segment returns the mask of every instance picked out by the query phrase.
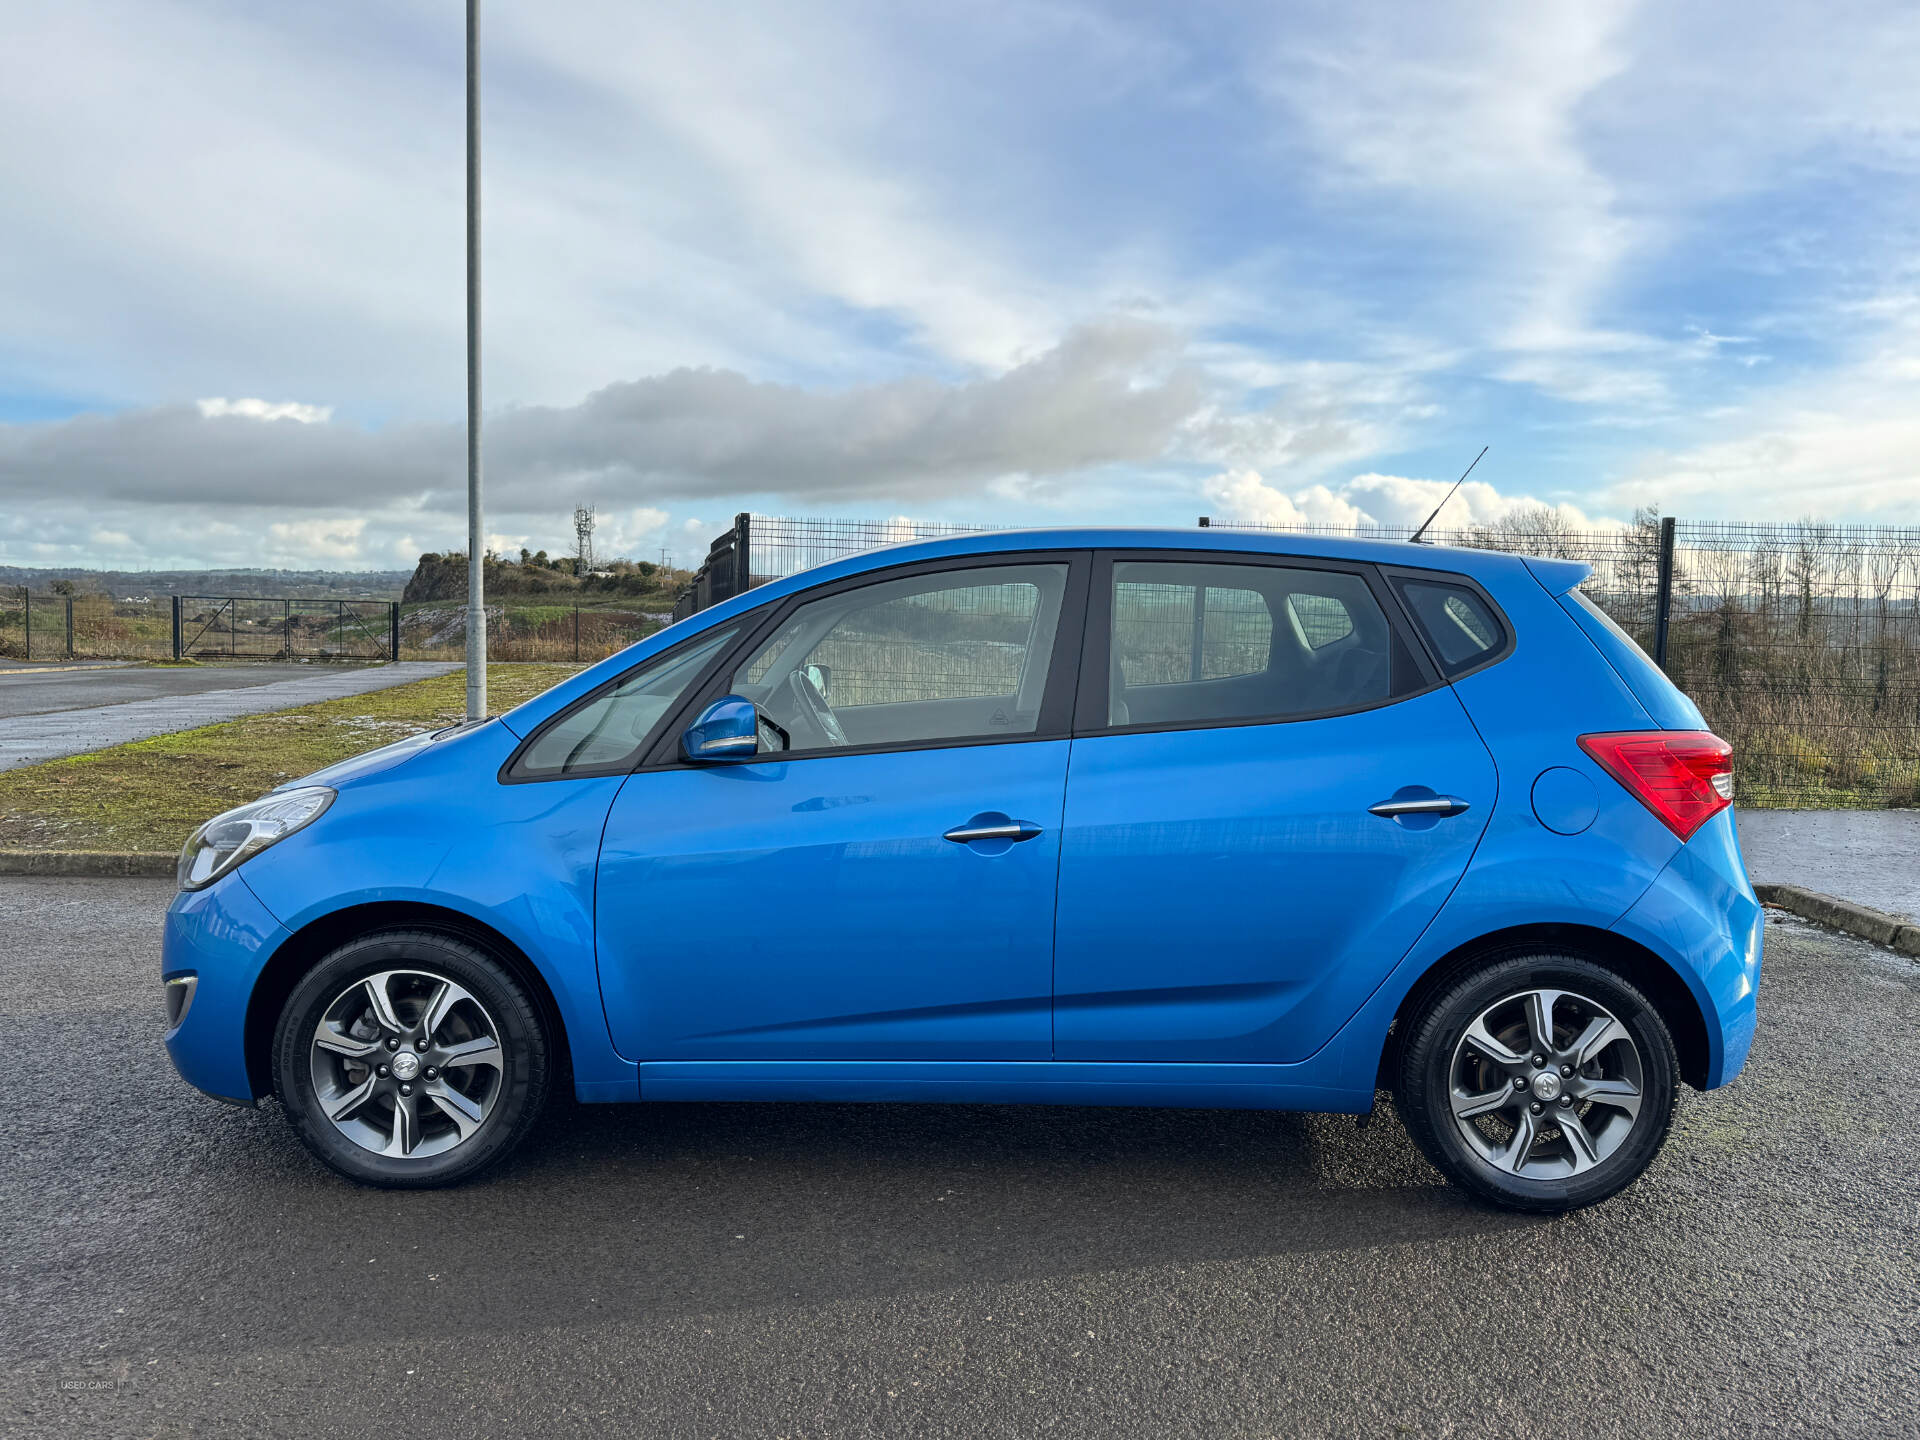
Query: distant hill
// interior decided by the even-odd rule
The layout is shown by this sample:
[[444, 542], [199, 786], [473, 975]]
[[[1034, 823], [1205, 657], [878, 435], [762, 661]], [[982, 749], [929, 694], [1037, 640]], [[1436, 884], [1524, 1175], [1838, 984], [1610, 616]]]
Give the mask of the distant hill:
[[186, 595], [397, 599], [410, 578], [406, 571], [343, 572], [314, 570], [252, 569], [120, 571], [68, 567], [34, 568], [0, 565], [0, 590], [25, 586], [38, 595], [70, 585], [75, 594], [109, 593], [117, 598]]
[[[668, 606], [689, 577], [687, 572], [642, 561], [614, 560], [584, 576], [575, 575], [571, 556], [549, 561], [544, 553], [523, 553], [517, 563], [488, 555], [484, 579], [488, 599], [547, 596], [557, 600], [622, 599], [657, 600]], [[423, 553], [414, 574], [406, 580], [402, 600], [411, 603], [466, 601], [469, 566], [465, 552]]]

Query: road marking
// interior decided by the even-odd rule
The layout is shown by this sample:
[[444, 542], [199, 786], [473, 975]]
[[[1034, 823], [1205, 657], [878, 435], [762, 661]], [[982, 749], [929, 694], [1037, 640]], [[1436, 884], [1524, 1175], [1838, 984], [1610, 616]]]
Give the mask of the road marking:
[[50, 673], [76, 673], [125, 668], [131, 668], [129, 662], [88, 662], [76, 664], [32, 667], [0, 667], [0, 678], [15, 675]]

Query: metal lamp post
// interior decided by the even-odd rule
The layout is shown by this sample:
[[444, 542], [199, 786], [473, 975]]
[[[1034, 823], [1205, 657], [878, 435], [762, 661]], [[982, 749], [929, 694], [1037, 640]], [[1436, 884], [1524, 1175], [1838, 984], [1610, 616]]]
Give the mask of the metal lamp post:
[[484, 590], [484, 530], [482, 496], [480, 340], [480, 229], [479, 0], [466, 0], [466, 250], [468, 532], [469, 583], [466, 643], [466, 710], [468, 722], [482, 721], [487, 715], [487, 644]]

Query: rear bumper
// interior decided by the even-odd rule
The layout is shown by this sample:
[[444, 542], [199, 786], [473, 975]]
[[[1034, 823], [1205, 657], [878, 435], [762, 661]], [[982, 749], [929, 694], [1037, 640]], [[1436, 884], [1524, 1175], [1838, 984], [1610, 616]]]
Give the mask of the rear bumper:
[[167, 914], [162, 945], [162, 979], [193, 975], [197, 980], [183, 1018], [164, 1036], [167, 1051], [181, 1077], [204, 1092], [231, 1103], [252, 1106], [257, 1096], [246, 1062], [245, 1029], [248, 1003], [266, 959], [288, 935], [235, 872], [205, 890], [177, 895]]
[[1731, 1082], [1743, 1067], [1755, 1035], [1764, 928], [1763, 909], [1750, 884], [1740, 853], [1731, 808], [1715, 816], [1682, 847], [1644, 895], [1612, 928], [1668, 959], [1690, 989], [1705, 1021], [1709, 1054], [1704, 1088], [1711, 1089]]

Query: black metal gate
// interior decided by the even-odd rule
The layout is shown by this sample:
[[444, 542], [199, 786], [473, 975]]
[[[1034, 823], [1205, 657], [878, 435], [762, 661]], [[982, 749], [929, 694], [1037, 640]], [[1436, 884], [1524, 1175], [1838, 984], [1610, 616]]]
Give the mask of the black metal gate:
[[179, 596], [174, 601], [174, 654], [176, 658], [318, 660], [393, 660], [398, 658], [398, 605], [385, 600], [267, 598], [230, 596]]

